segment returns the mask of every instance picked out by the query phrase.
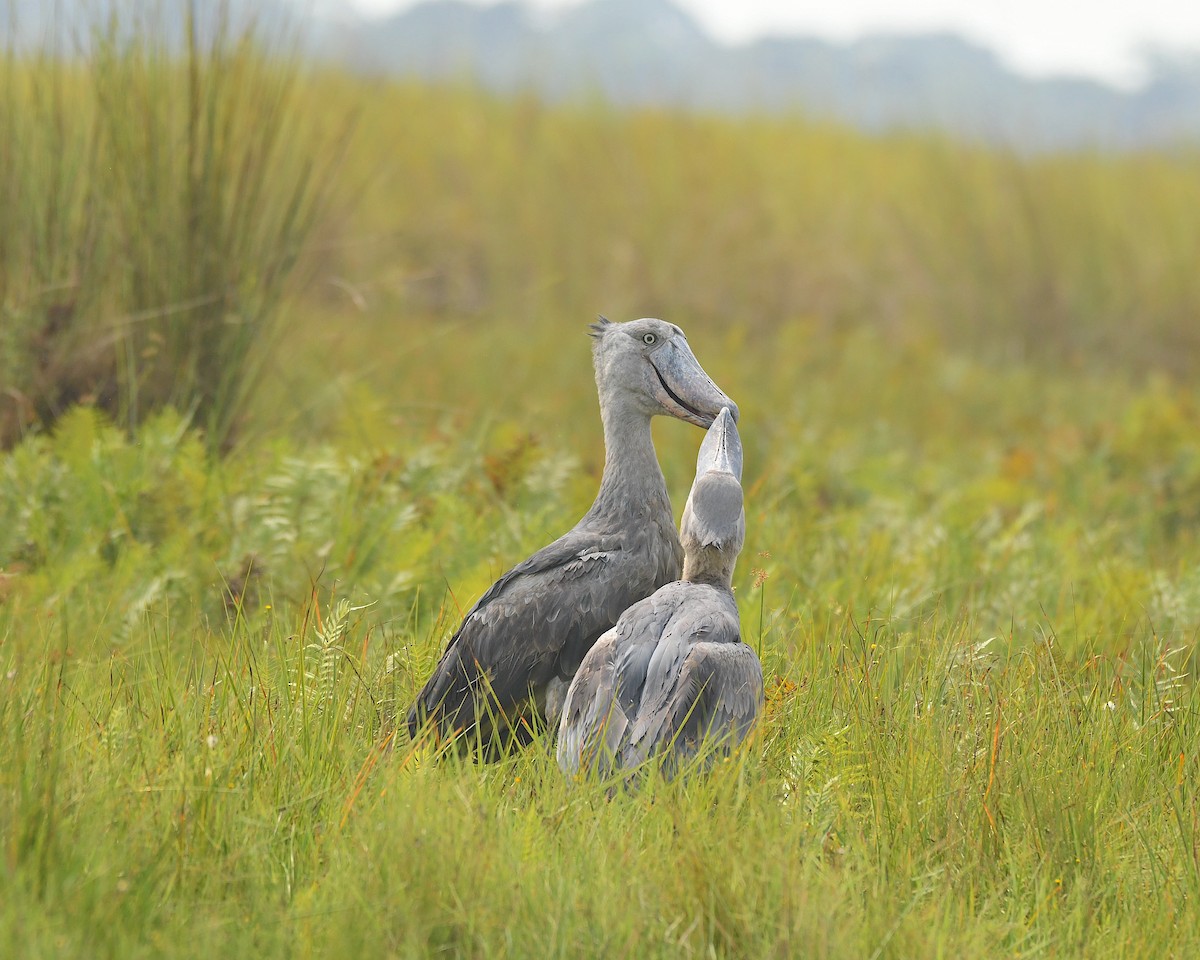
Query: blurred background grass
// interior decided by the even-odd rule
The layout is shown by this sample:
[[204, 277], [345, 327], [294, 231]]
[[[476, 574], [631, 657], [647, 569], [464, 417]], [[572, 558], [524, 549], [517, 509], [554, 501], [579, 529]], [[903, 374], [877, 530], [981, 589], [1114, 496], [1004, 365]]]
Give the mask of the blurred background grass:
[[277, 334], [303, 345], [335, 327], [347, 353], [422, 341], [451, 322], [515, 325], [531, 333], [521, 352], [534, 362], [542, 328], [565, 329], [600, 311], [619, 316], [670, 314], [696, 332], [737, 330], [769, 357], [778, 332], [800, 322], [818, 347], [865, 329], [889, 347], [927, 341], [992, 362], [1029, 362], [1043, 369], [1194, 378], [1198, 360], [1200, 156], [1193, 149], [1114, 155], [1087, 153], [1026, 157], [914, 134], [872, 138], [801, 118], [727, 118], [494, 99], [476, 91], [366, 81], [310, 68], [240, 38], [226, 26], [194, 33], [180, 58], [155, 49], [152, 35], [98, 37], [98, 51], [86, 66], [59, 57], [6, 56], [3, 277], [6, 358], [3, 436], [10, 445], [31, 423], [50, 424], [72, 401], [88, 398], [131, 426], [159, 405], [194, 408], [215, 443], [227, 443]]
[[[21, 955], [165, 955], [368, 951], [383, 955], [463, 954], [812, 955], [1190, 956], [1197, 940], [1196, 642], [1200, 622], [1199, 155], [1194, 150], [1025, 157], [918, 134], [869, 137], [799, 117], [726, 118], [492, 97], [471, 89], [371, 81], [313, 67], [225, 25], [168, 49], [147, 32], [101, 29], [89, 59], [8, 51], [0, 73], [0, 434], [0, 925]], [[747, 641], [761, 650], [772, 693], [759, 739], [710, 781], [653, 785], [646, 800], [563, 783], [547, 749], [483, 768], [432, 759], [395, 738], [395, 723], [467, 605], [507, 567], [566, 528], [591, 502], [604, 457], [584, 325], [595, 316], [661, 315], [685, 327], [701, 363], [743, 407], [749, 538], [735, 578]], [[657, 422], [657, 447], [677, 506], [689, 485], [699, 430]]]

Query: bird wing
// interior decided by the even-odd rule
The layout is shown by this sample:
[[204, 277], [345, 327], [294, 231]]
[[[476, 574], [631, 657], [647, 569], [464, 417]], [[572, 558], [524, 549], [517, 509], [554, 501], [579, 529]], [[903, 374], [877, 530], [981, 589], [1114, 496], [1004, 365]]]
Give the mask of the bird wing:
[[615, 627], [600, 638], [585, 657], [568, 690], [560, 719], [557, 748], [558, 764], [565, 772], [573, 774], [583, 767], [607, 768], [606, 757], [609, 751], [601, 748], [606, 734], [610, 729], [617, 738], [624, 730], [629, 718], [624, 714], [614, 696], [616, 689], [616, 660], [620, 635]]
[[669, 621], [675, 605], [662, 596], [676, 584], [671, 584], [626, 610], [613, 628], [604, 634], [586, 654], [568, 689], [560, 721], [557, 752], [559, 765], [566, 772], [575, 774], [581, 767], [607, 772], [636, 715], [641, 699], [648, 668], [664, 625]]
[[763, 684], [761, 665], [753, 651], [741, 641], [737, 618], [722, 610], [680, 616], [672, 624], [651, 661], [641, 705], [619, 754], [622, 766], [633, 766], [658, 753], [670, 753], [673, 766], [696, 755], [706, 737], [735, 743], [744, 738], [762, 710]]
[[444, 736], [479, 724], [485, 740], [497, 725], [510, 726], [528, 707], [529, 700], [544, 696], [547, 682], [556, 675], [571, 676], [596, 638], [615, 623], [623, 610], [655, 589], [657, 572], [652, 559], [641, 551], [627, 549], [624, 536], [577, 527], [503, 575], [483, 595], [465, 617], [408, 715], [408, 725], [414, 735], [426, 717], [436, 720]]

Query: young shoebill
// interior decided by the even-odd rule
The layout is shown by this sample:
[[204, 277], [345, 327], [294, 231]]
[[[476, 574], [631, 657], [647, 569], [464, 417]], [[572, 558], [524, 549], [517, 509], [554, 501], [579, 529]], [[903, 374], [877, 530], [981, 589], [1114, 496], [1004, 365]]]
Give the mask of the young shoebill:
[[682, 554], [666, 486], [653, 446], [650, 423], [653, 416], [667, 415], [707, 428], [725, 407], [737, 418], [737, 408], [700, 367], [680, 327], [653, 318], [614, 324], [602, 318], [592, 326], [592, 350], [606, 449], [603, 475], [596, 501], [573, 529], [499, 578], [469, 611], [408, 714], [409, 733], [415, 738], [426, 724], [445, 737], [458, 735], [489, 748], [515, 738], [527, 740], [531, 720], [556, 726], [566, 690], [585, 654], [626, 608], [679, 576]]
[[724, 409], [708, 432], [699, 452], [696, 477], [682, 517], [680, 533], [685, 554], [683, 577], [630, 607], [586, 655], [569, 689], [560, 722], [557, 754], [560, 767], [569, 774], [584, 768], [601, 772], [634, 767], [653, 756], [662, 756], [668, 772], [695, 756], [705, 742], [725, 751], [744, 738], [761, 711], [763, 697], [762, 668], [755, 654], [741, 639], [738, 611], [732, 589], [732, 573], [746, 533], [741, 484], [742, 451], [734, 418]]

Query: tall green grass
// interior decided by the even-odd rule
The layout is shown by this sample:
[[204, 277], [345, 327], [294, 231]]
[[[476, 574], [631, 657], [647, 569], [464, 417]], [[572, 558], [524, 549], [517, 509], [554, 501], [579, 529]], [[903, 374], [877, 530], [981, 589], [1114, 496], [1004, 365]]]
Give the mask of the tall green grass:
[[[796, 119], [719, 119], [496, 101], [467, 90], [429, 90], [330, 75], [311, 85], [250, 45], [175, 57], [114, 38], [88, 65], [6, 59], [5, 206], [14, 230], [1, 240], [8, 377], [41, 370], [72, 342], [102, 346], [103, 371], [71, 393], [68, 363], [47, 380], [46, 422], [0, 456], [0, 938], [17, 956], [433, 956], [1191, 957], [1199, 948], [1196, 641], [1200, 625], [1200, 398], [1194, 386], [1200, 198], [1191, 155], [1016, 158], [914, 136], [874, 140]], [[610, 795], [607, 784], [564, 780], [547, 741], [486, 766], [410, 744], [397, 722], [465, 610], [498, 574], [566, 528], [588, 507], [604, 460], [584, 324], [601, 310], [617, 318], [657, 312], [683, 325], [702, 364], [743, 408], [748, 539], [734, 579], [745, 634], [763, 657], [769, 701], [755, 738], [711, 775]], [[212, 283], [279, 335], [259, 354], [236, 323], [217, 349], [253, 362], [226, 375], [195, 358], [166, 392], [151, 389], [221, 324], [198, 302]], [[661, 421], [655, 439], [677, 507], [688, 489], [699, 430]], [[335, 181], [302, 169], [326, 134], [356, 112], [362, 120]], [[235, 376], [205, 414], [184, 385]], [[262, 97], [235, 98], [233, 86], [278, 92], [263, 146]], [[107, 100], [85, 82], [99, 69], [125, 97]], [[241, 440], [216, 459], [205, 448], [236, 428]], [[294, 255], [293, 286], [268, 268]], [[280, 200], [305, 196], [290, 221]], [[167, 133], [144, 136], [147, 115]]]
[[[207, 952], [551, 955], [1076, 956], [1189, 956], [1200, 939], [1190, 905], [1196, 894], [1196, 632], [1200, 615], [1195, 391], [1072, 373], [1050, 382], [1028, 365], [986, 366], [935, 350], [896, 351], [876, 338], [775, 340], [772, 350], [801, 356], [795, 380], [762, 377], [761, 357], [692, 336], [710, 372], [743, 403], [749, 538], [735, 580], [745, 635], [761, 648], [769, 685], [767, 714], [746, 751], [710, 776], [609, 797], [606, 785], [563, 780], [548, 742], [484, 767], [414, 748], [396, 723], [466, 607], [502, 569], [554, 536], [585, 508], [597, 480], [586, 338], [583, 327], [557, 338], [546, 328], [524, 348], [572, 384], [553, 419], [535, 420], [516, 398], [491, 407], [512, 332], [481, 330], [456, 351], [442, 338], [414, 349], [389, 397], [359, 388], [347, 402], [329, 398], [326, 446], [274, 436], [213, 462], [179, 416], [158, 416], [132, 437], [83, 410], [5, 456], [0, 471], [0, 552], [6, 559], [0, 614], [0, 886], [0, 926], [20, 953], [186, 956]], [[664, 422], [657, 442], [677, 504], [682, 501], [699, 431]]]
[[[1190, 955], [1200, 937], [1190, 905], [1196, 891], [1195, 686], [1174, 682], [1154, 650], [1123, 659], [1063, 655], [1051, 636], [1021, 655], [1003, 658], [975, 641], [971, 615], [944, 610], [914, 634], [892, 619], [826, 634], [800, 622], [775, 641], [795, 648], [771, 691], [761, 730], [741, 754], [706, 777], [668, 783], [651, 777], [638, 793], [609, 796], [604, 784], [564, 781], [545, 742], [488, 767], [432, 756], [398, 739], [388, 712], [414, 690], [405, 666], [411, 644], [434, 641], [403, 626], [371, 625], [358, 614], [305, 604], [235, 620], [223, 631], [197, 634], [165, 609], [147, 617], [121, 649], [94, 653], [88, 624], [47, 621], [6, 658], [0, 732], [5, 760], [0, 809], [4, 830], [0, 927], [18, 955], [162, 956], [323, 954], [577, 956], [779, 955], [904, 957], [913, 955], [1145, 957]], [[334, 635], [334, 669], [323, 668]]]
[[224, 3], [212, 8], [184, 5], [183, 37], [172, 36], [157, 18], [98, 19], [75, 48], [4, 52], [0, 68], [0, 218], [7, 225], [0, 240], [0, 302], [4, 330], [0, 353], [0, 443], [9, 443], [35, 425], [49, 426], [74, 403], [93, 403], [130, 428], [167, 404], [189, 412], [218, 448], [230, 442], [275, 331], [281, 294], [323, 198], [339, 147], [306, 113], [307, 78], [303, 67], [283, 43], [267, 48], [252, 27], [232, 27]]

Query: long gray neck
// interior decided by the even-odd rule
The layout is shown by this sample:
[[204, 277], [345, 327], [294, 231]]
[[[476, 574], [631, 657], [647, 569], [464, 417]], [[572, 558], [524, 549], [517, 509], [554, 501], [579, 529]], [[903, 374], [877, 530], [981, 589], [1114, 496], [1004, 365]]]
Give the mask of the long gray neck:
[[654, 449], [649, 416], [630, 405], [624, 405], [601, 395], [601, 410], [606, 450], [604, 470], [599, 491], [588, 516], [620, 517], [624, 519], [649, 518], [662, 511], [671, 518], [671, 506], [664, 478]]
[[688, 545], [685, 549], [685, 554], [682, 578], [686, 581], [707, 584], [732, 592], [732, 576], [737, 557], [735, 552], [731, 557], [728, 552], [715, 547], [694, 548]]

